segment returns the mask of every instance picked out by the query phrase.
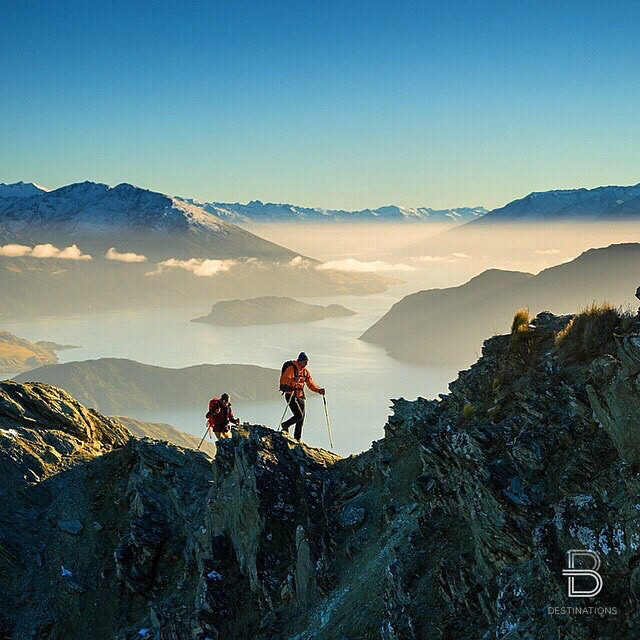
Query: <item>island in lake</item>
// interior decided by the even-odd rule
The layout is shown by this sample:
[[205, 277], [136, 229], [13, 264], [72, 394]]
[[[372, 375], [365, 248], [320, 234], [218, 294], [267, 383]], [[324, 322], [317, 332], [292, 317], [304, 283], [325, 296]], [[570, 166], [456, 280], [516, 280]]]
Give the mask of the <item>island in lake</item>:
[[310, 322], [332, 317], [343, 317], [355, 315], [355, 312], [341, 305], [333, 304], [326, 306], [309, 304], [287, 297], [266, 296], [250, 299], [223, 300], [214, 304], [210, 313], [206, 316], [193, 319], [192, 322], [198, 322], [223, 326], [242, 326]]

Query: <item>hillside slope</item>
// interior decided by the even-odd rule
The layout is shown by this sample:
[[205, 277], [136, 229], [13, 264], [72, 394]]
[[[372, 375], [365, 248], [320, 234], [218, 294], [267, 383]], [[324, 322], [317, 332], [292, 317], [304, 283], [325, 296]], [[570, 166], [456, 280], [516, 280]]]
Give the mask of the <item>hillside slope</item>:
[[20, 382], [41, 382], [61, 387], [88, 406], [110, 415], [127, 413], [142, 409], [172, 408], [202, 406], [204, 415], [211, 396], [227, 391], [236, 400], [260, 400], [277, 398], [277, 382], [280, 374], [277, 370], [250, 365], [220, 364], [205, 364], [176, 369], [148, 365], [126, 359], [102, 358], [96, 360], [80, 361], [40, 367], [14, 378]]
[[24, 339], [19, 338], [7, 331], [0, 330], [0, 373], [13, 373], [20, 372], [38, 367], [44, 365], [53, 364], [57, 362], [57, 357], [55, 353], [53, 343], [41, 343], [37, 344]]
[[557, 313], [571, 313], [592, 303], [607, 301], [615, 305], [633, 304], [635, 291], [640, 283], [640, 243], [627, 243], [587, 251], [572, 261], [543, 270], [538, 275], [489, 269], [460, 287], [422, 291], [405, 297], [360, 337], [364, 340], [383, 346], [391, 356], [403, 360], [427, 363], [446, 363], [465, 366], [476, 358], [485, 336], [508, 330], [510, 319], [517, 308], [528, 307], [534, 314], [545, 309]]

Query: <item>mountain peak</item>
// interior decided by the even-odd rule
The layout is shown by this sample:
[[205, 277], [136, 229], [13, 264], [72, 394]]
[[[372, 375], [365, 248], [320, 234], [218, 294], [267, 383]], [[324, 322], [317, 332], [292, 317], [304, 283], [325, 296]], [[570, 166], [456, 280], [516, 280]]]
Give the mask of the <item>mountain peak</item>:
[[513, 220], [529, 221], [601, 220], [619, 216], [640, 215], [640, 184], [625, 186], [612, 185], [593, 188], [557, 189], [546, 191], [534, 191], [523, 197], [512, 201], [502, 207], [492, 210], [482, 217], [483, 223]]
[[19, 181], [14, 183], [0, 183], [0, 198], [21, 198], [30, 197], [43, 194], [48, 192], [51, 190], [47, 188], [32, 182]]
[[0, 213], [11, 230], [37, 227], [45, 220], [48, 225], [55, 225], [57, 230], [71, 229], [75, 232], [86, 233], [100, 233], [132, 229], [185, 231], [193, 228], [218, 232], [225, 224], [200, 208], [159, 193], [125, 183], [112, 187], [103, 183], [85, 181], [64, 186], [52, 191], [39, 193], [27, 200], [13, 198], [0, 205]]

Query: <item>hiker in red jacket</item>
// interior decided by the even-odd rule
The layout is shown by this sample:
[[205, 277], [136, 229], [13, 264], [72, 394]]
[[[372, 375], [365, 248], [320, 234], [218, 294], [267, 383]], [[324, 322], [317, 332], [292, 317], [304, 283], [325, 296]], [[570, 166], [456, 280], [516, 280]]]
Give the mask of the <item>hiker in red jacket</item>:
[[295, 424], [294, 439], [300, 441], [305, 417], [305, 398], [304, 389], [306, 385], [313, 392], [324, 395], [325, 389], [317, 386], [307, 368], [308, 358], [305, 352], [301, 352], [297, 359], [285, 362], [282, 368], [280, 382], [280, 389], [284, 394], [288, 406], [293, 413], [292, 417], [281, 424], [281, 431], [284, 435], [288, 435], [290, 427]]
[[224, 393], [218, 398], [212, 398], [209, 403], [209, 410], [206, 415], [208, 422], [208, 428], [213, 431], [217, 439], [227, 438], [231, 438], [231, 431], [230, 427], [231, 423], [238, 425], [240, 420], [234, 416], [228, 393]]

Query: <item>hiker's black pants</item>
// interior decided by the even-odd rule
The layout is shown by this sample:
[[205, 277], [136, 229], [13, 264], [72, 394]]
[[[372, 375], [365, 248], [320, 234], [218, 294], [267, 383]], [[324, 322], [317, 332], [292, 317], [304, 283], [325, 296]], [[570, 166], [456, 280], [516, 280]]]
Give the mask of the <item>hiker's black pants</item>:
[[291, 425], [295, 424], [295, 428], [294, 435], [295, 439], [300, 440], [305, 416], [305, 397], [297, 397], [292, 393], [285, 393], [285, 399], [292, 412], [292, 417], [282, 423], [282, 428], [288, 430]]

